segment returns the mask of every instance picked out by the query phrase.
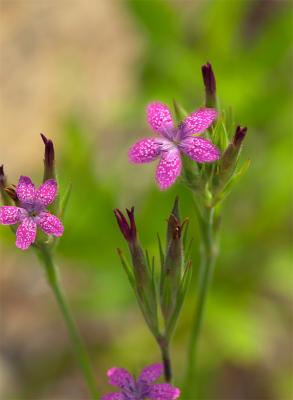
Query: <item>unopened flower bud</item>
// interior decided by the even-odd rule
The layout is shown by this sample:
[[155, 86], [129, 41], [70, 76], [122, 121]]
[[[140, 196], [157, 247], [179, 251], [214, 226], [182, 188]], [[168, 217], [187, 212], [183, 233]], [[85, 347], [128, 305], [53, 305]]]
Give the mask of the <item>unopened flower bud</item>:
[[7, 178], [4, 172], [4, 165], [1, 165], [0, 168], [0, 192], [2, 200], [5, 205], [12, 205], [13, 203], [11, 199], [6, 192], [5, 187], [6, 189], [7, 183]]
[[44, 159], [44, 176], [43, 180], [45, 181], [49, 179], [56, 179], [55, 168], [55, 157], [54, 146], [52, 140], [46, 138], [44, 134], [41, 133], [41, 137], [43, 141], [45, 146]]
[[247, 132], [247, 128], [243, 127], [237, 126], [235, 133], [231, 142], [226, 149], [219, 163], [218, 178], [214, 189], [214, 193], [218, 194], [223, 188], [230, 178], [234, 172], [237, 165], [238, 158], [241, 150], [242, 144]]
[[128, 242], [133, 242], [135, 241], [137, 236], [136, 231], [136, 226], [134, 216], [134, 208], [133, 206], [130, 210], [126, 209], [127, 214], [129, 218], [129, 223], [123, 214], [119, 209], [115, 209], [114, 212], [117, 222], [124, 237]]
[[243, 127], [237, 126], [235, 134], [233, 138], [232, 144], [233, 143], [235, 147], [240, 147], [247, 133], [247, 127]]
[[127, 240], [132, 259], [133, 270], [137, 285], [141, 292], [143, 288], [147, 284], [148, 278], [148, 274], [145, 257], [142, 249], [137, 237], [136, 225], [134, 215], [134, 206], [130, 210], [126, 209], [127, 214], [129, 219], [129, 223], [123, 213], [119, 209], [115, 209], [114, 212], [115, 216], [121, 232], [126, 240]]
[[6, 194], [17, 204], [19, 201], [17, 196], [16, 189], [15, 185], [9, 185], [11, 186], [7, 187], [4, 189]]
[[206, 63], [208, 64], [203, 65], [201, 69], [202, 69], [202, 74], [205, 88], [206, 100], [206, 104], [205, 102], [206, 107], [216, 108], [216, 82], [214, 73], [212, 67], [210, 63]]
[[179, 215], [178, 198], [176, 198], [171, 214], [168, 220], [166, 243], [166, 254], [163, 266], [162, 267], [160, 292], [162, 311], [166, 322], [168, 322], [175, 308], [177, 299], [177, 295], [180, 285], [184, 261], [183, 251], [182, 234], [183, 227], [185, 223], [181, 224]]

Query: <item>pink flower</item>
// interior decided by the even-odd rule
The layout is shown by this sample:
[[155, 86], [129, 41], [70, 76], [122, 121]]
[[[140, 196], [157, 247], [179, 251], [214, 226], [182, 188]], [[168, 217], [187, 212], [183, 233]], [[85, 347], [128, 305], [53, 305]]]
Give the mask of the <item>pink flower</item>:
[[126, 370], [122, 368], [117, 368], [115, 367], [108, 370], [107, 375], [109, 379], [109, 383], [120, 388], [120, 391], [107, 394], [102, 396], [101, 400], [142, 400], [146, 399], [157, 400], [176, 400], [180, 395], [180, 390], [167, 383], [156, 384], [152, 383], [161, 376], [163, 372], [163, 368], [162, 364], [154, 364], [144, 368], [141, 373], [138, 379], [134, 380], [133, 376]]
[[29, 177], [21, 176], [17, 187], [16, 192], [20, 207], [14, 206], [4, 206], [0, 207], [0, 224], [7, 225], [20, 224], [17, 229], [16, 234], [16, 246], [23, 250], [27, 249], [31, 244], [35, 242], [37, 227], [38, 225], [47, 235], [62, 236], [64, 228], [60, 220], [55, 216], [49, 213], [45, 208], [54, 201], [57, 194], [57, 184], [55, 180], [51, 179], [45, 181], [37, 190]]
[[160, 188], [164, 190], [168, 188], [174, 183], [181, 172], [181, 162], [180, 151], [192, 159], [199, 163], [214, 162], [220, 158], [220, 150], [209, 141], [193, 134], [200, 134], [208, 128], [217, 116], [216, 110], [209, 108], [202, 108], [186, 117], [179, 127], [175, 127], [172, 118], [169, 108], [163, 103], [156, 102], [150, 104], [147, 109], [147, 117], [149, 125], [156, 132], [161, 136], [144, 138], [133, 145], [129, 151], [129, 160], [134, 163], [147, 163], [161, 157], [156, 172], [156, 180]]

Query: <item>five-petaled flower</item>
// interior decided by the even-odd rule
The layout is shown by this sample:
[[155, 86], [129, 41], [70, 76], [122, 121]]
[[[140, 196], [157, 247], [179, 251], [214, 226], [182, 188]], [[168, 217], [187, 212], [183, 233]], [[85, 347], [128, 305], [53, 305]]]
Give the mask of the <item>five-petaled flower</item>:
[[174, 183], [181, 172], [181, 162], [180, 151], [192, 159], [199, 163], [214, 162], [220, 158], [220, 151], [208, 140], [198, 136], [192, 135], [202, 133], [210, 126], [217, 116], [216, 110], [209, 108], [202, 108], [188, 115], [182, 123], [177, 127], [174, 125], [169, 108], [164, 103], [154, 102], [149, 105], [147, 109], [147, 117], [149, 125], [155, 132], [161, 135], [158, 137], [148, 137], [139, 141], [132, 146], [129, 151], [129, 161], [136, 163], [147, 163], [154, 160], [160, 156], [160, 160], [156, 172], [156, 180], [160, 188], [164, 190], [168, 188]]
[[117, 368], [115, 367], [108, 370], [107, 375], [109, 379], [109, 383], [120, 388], [119, 392], [110, 393], [102, 396], [101, 400], [143, 400], [147, 399], [154, 400], [176, 400], [180, 395], [180, 390], [168, 383], [154, 384], [153, 382], [161, 376], [163, 372], [163, 368], [162, 364], [154, 364], [144, 368], [136, 381], [131, 374], [126, 370], [122, 368]]
[[30, 178], [25, 176], [21, 176], [16, 190], [19, 206], [4, 206], [0, 207], [0, 224], [7, 225], [11, 225], [19, 223], [16, 233], [16, 246], [23, 250], [27, 249], [31, 244], [35, 242], [37, 227], [38, 225], [47, 235], [62, 236], [64, 228], [61, 222], [58, 218], [47, 211], [47, 206], [54, 202], [57, 192], [57, 182], [52, 179], [45, 181], [37, 190], [35, 187]]

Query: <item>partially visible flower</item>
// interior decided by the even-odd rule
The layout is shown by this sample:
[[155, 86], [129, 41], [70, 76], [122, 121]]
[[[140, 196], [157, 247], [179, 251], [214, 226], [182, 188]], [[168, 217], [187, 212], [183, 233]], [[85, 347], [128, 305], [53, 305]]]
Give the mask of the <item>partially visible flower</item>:
[[54, 201], [57, 194], [57, 184], [55, 180], [51, 179], [45, 181], [37, 190], [35, 187], [30, 178], [25, 176], [21, 176], [17, 187], [16, 192], [19, 203], [19, 207], [13, 206], [4, 206], [0, 207], [0, 224], [9, 225], [20, 224], [17, 229], [16, 234], [16, 246], [23, 250], [27, 249], [31, 244], [35, 242], [37, 229], [38, 225], [47, 235], [62, 236], [64, 228], [61, 222], [58, 218], [47, 211], [47, 207]]
[[107, 394], [102, 396], [101, 400], [143, 400], [147, 399], [154, 400], [176, 400], [180, 395], [180, 390], [168, 383], [155, 384], [154, 382], [163, 374], [163, 368], [162, 364], [154, 364], [144, 368], [136, 381], [131, 374], [125, 369], [115, 367], [108, 370], [107, 375], [109, 379], [109, 383], [119, 388], [121, 391]]
[[156, 102], [149, 105], [147, 111], [147, 117], [150, 127], [161, 136], [156, 137], [148, 137], [139, 141], [132, 146], [129, 151], [129, 161], [136, 163], [147, 163], [161, 157], [156, 172], [156, 180], [160, 188], [164, 190], [168, 188], [174, 183], [181, 172], [181, 160], [180, 151], [198, 163], [213, 162], [220, 158], [220, 150], [209, 141], [201, 137], [192, 135], [202, 133], [210, 126], [217, 116], [217, 112], [213, 109], [207, 108], [200, 109], [186, 117], [184, 121], [177, 127], [174, 125], [169, 107], [162, 103]]

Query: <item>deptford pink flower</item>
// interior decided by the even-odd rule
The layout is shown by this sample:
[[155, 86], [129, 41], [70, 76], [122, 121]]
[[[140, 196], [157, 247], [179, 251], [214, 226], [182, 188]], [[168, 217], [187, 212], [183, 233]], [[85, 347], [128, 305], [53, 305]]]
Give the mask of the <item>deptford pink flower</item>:
[[37, 190], [35, 187], [30, 178], [25, 176], [21, 176], [17, 187], [16, 192], [19, 203], [19, 207], [13, 206], [4, 206], [0, 207], [0, 224], [7, 225], [20, 224], [16, 232], [16, 246], [23, 250], [27, 249], [31, 244], [35, 242], [37, 227], [38, 225], [47, 235], [62, 236], [64, 228], [60, 220], [55, 216], [49, 213], [46, 208], [54, 201], [57, 194], [57, 184], [55, 180], [51, 179], [45, 181]]
[[125, 369], [115, 367], [108, 370], [107, 375], [109, 379], [109, 383], [119, 388], [121, 391], [107, 394], [102, 396], [101, 400], [143, 400], [147, 399], [154, 400], [176, 400], [180, 395], [180, 390], [168, 383], [154, 384], [154, 382], [163, 374], [163, 368], [162, 364], [153, 364], [144, 368], [136, 381], [131, 374]]
[[220, 158], [220, 150], [209, 141], [199, 136], [195, 136], [205, 131], [215, 119], [217, 115], [216, 110], [209, 108], [202, 108], [192, 113], [177, 127], [174, 125], [169, 108], [164, 103], [154, 102], [149, 105], [147, 109], [147, 117], [149, 125], [154, 131], [160, 135], [156, 137], [148, 137], [139, 141], [132, 146], [129, 151], [129, 160], [134, 163], [148, 163], [160, 157], [160, 160], [156, 170], [156, 180], [160, 188], [164, 190], [168, 188], [174, 183], [181, 172], [181, 152], [185, 154], [198, 163], [214, 162]]

